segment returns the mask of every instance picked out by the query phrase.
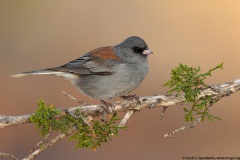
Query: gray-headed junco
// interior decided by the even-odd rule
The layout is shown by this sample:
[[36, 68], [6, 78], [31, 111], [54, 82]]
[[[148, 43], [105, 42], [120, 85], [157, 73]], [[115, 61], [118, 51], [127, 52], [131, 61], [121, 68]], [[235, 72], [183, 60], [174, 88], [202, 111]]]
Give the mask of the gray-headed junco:
[[28, 75], [39, 74], [48, 74], [62, 77], [68, 80], [80, 90], [84, 94], [94, 98], [102, 100], [106, 100], [125, 95], [135, 89], [141, 83], [148, 73], [148, 65], [147, 56], [153, 53], [149, 49], [145, 41], [139, 37], [133, 36], [128, 38], [121, 43], [115, 46], [105, 47], [100, 48], [93, 50], [79, 58], [59, 67], [50, 68], [46, 69], [27, 72], [23, 72], [12, 76], [12, 77], [17, 78]]

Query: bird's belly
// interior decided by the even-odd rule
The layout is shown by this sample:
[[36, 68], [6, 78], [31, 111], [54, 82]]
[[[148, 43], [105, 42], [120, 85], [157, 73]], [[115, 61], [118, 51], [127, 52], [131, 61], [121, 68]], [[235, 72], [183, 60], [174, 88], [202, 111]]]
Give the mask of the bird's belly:
[[136, 88], [142, 81], [145, 77], [145, 75], [132, 73], [132, 75], [121, 73], [123, 74], [116, 74], [104, 76], [102, 75], [93, 75], [81, 76], [80, 80], [79, 82], [75, 84], [83, 94], [87, 95], [94, 98], [104, 100], [110, 99], [127, 94]]

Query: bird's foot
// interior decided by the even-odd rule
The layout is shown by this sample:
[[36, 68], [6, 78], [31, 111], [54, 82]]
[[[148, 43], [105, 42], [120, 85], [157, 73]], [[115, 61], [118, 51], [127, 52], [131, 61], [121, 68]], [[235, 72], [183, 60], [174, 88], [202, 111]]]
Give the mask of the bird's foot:
[[110, 113], [111, 112], [115, 113], [114, 112], [115, 106], [111, 103], [107, 102], [103, 100], [100, 100], [101, 102], [104, 106], [101, 106], [103, 110], [103, 119], [105, 122], [106, 115]]
[[[141, 105], [141, 101], [139, 99], [139, 95], [138, 97], [135, 93], [134, 95], [130, 95], [122, 96], [120, 97], [123, 98], [123, 99], [132, 101], [132, 104], [137, 103], [137, 105]], [[136, 111], [137, 111], [139, 110], [133, 107], [135, 106], [132, 106], [132, 109]]]

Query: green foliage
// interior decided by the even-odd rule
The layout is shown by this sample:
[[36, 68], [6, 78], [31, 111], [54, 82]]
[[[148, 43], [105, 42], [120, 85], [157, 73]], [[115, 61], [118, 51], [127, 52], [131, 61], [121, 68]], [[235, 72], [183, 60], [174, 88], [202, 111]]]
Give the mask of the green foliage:
[[88, 127], [90, 126], [83, 126], [83, 123], [76, 123], [78, 124], [77, 128], [78, 128], [77, 132], [72, 136], [71, 135], [70, 140], [74, 140], [78, 142], [78, 144], [76, 145], [76, 149], [77, 147], [84, 148], [90, 148], [95, 149], [100, 146], [102, 142], [107, 142], [112, 139], [111, 138], [110, 136], [113, 135], [118, 135], [118, 132], [120, 128], [124, 128], [122, 127], [118, 127], [116, 123], [119, 119], [117, 118], [115, 112], [109, 121], [108, 121], [101, 119], [100, 121], [98, 120], [93, 120], [93, 125], [92, 130]]
[[30, 121], [34, 123], [35, 127], [39, 128], [39, 132], [42, 136], [46, 136], [49, 132], [54, 131], [60, 130], [61, 132], [66, 133], [69, 129], [69, 125], [68, 127], [65, 123], [64, 125], [63, 122], [64, 121], [54, 118], [60, 116], [61, 111], [59, 110], [55, 110], [54, 106], [52, 106], [45, 104], [43, 100], [41, 100], [37, 103], [38, 107], [38, 108], [36, 112], [30, 117]]
[[60, 110], [55, 109], [54, 106], [46, 104], [42, 99], [38, 103], [38, 108], [36, 112], [30, 117], [30, 121], [34, 123], [39, 132], [41, 136], [46, 136], [49, 132], [58, 131], [62, 133], [68, 133], [73, 126], [77, 128], [73, 135], [68, 140], [73, 140], [77, 142], [76, 148], [90, 148], [94, 150], [98, 147], [101, 146], [102, 142], [107, 142], [112, 139], [109, 137], [112, 135], [118, 135], [119, 130], [125, 127], [118, 127], [117, 122], [119, 120], [116, 113], [113, 114], [109, 120], [92, 120], [91, 125], [86, 124], [83, 119], [87, 116], [82, 115], [78, 109], [74, 116], [65, 113]]
[[186, 121], [194, 121], [195, 117], [195, 115], [200, 115], [203, 119], [207, 118], [211, 121], [214, 119], [220, 119], [209, 114], [208, 110], [208, 106], [214, 103], [214, 100], [209, 96], [204, 97], [200, 99], [198, 99], [198, 97], [200, 93], [202, 87], [208, 87], [208, 86], [204, 81], [207, 77], [208, 76], [212, 76], [212, 72], [216, 70], [217, 69], [222, 69], [223, 67], [223, 63], [221, 63], [207, 72], [205, 73], [198, 73], [202, 70], [201, 69], [200, 67], [196, 68], [190, 67], [186, 65], [181, 64], [177, 67], [173, 69], [172, 70], [171, 75], [171, 79], [164, 84], [164, 86], [167, 86], [172, 89], [167, 93], [177, 92], [178, 95], [183, 93], [185, 97], [187, 103], [191, 103], [192, 105], [191, 109], [184, 108], [185, 115], [184, 116]]

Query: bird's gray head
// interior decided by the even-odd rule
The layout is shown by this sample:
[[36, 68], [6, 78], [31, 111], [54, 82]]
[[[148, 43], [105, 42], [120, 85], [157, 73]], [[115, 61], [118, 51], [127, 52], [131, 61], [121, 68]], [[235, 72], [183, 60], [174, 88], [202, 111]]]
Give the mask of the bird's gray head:
[[116, 45], [116, 48], [118, 56], [122, 58], [122, 59], [131, 63], [142, 63], [143, 61], [147, 61], [147, 56], [150, 54], [152, 54], [152, 51], [149, 50], [148, 46], [145, 41], [141, 38], [136, 36], [133, 36], [128, 38], [122, 42], [120, 44]]

